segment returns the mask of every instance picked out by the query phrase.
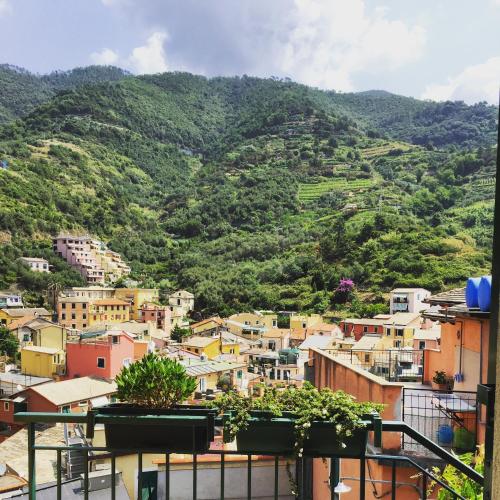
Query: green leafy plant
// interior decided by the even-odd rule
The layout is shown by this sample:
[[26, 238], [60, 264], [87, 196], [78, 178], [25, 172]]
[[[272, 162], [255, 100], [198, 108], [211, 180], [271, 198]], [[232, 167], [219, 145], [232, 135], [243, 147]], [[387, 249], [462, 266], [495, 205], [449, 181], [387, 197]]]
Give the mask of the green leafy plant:
[[193, 393], [197, 384], [195, 377], [187, 375], [185, 368], [175, 360], [160, 357], [153, 353], [149, 353], [140, 360], [123, 369], [116, 378], [117, 389], [117, 395], [119, 399], [138, 406], [150, 408], [170, 408], [177, 404], [181, 403]]
[[318, 389], [306, 382], [302, 388], [287, 387], [286, 389], [267, 388], [261, 397], [253, 398], [239, 394], [233, 391], [221, 395], [213, 401], [209, 405], [218, 409], [220, 413], [229, 415], [225, 422], [224, 430], [229, 439], [234, 439], [240, 430], [247, 430], [251, 416], [251, 411], [258, 410], [268, 412], [272, 416], [277, 417], [282, 416], [284, 412], [293, 414], [294, 428], [296, 440], [294, 450], [297, 457], [302, 457], [304, 444], [308, 437], [310, 428], [313, 422], [318, 421], [331, 422], [335, 427], [340, 447], [346, 447], [345, 441], [357, 430], [365, 426], [364, 419], [367, 414], [382, 411], [384, 405], [368, 402], [357, 402], [354, 397], [342, 391], [333, 391], [328, 388]]
[[450, 380], [445, 371], [437, 370], [439, 371], [435, 371], [435, 374], [433, 378], [433, 382], [439, 385], [446, 385], [449, 383], [449, 379]]
[[[442, 471], [438, 466], [433, 468], [434, 475], [446, 484], [453, 490], [461, 496], [470, 500], [483, 500], [483, 487], [459, 471], [451, 465], [447, 465]], [[484, 474], [484, 445], [480, 445], [476, 454], [472, 453], [463, 454], [458, 457], [462, 462], [472, 467], [480, 474]], [[456, 496], [441, 487], [437, 492], [437, 500], [453, 500]], [[428, 494], [430, 495], [436, 487], [437, 484], [434, 480], [429, 486]]]

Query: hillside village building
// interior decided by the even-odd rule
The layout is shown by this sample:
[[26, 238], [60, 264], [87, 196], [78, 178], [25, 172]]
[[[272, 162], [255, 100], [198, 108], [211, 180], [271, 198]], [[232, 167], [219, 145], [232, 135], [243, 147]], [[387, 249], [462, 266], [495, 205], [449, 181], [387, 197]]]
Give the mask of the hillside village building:
[[54, 252], [62, 258], [71, 266], [81, 274], [89, 284], [103, 284], [109, 282], [113, 282], [129, 274], [131, 270], [129, 266], [122, 260], [120, 254], [107, 249], [104, 243], [89, 236], [78, 236], [67, 234], [62, 234], [53, 240], [53, 244]]
[[407, 313], [419, 313], [430, 307], [425, 301], [425, 300], [431, 296], [431, 292], [422, 288], [398, 288], [390, 291], [390, 313], [394, 314], [398, 312]]
[[23, 307], [23, 302], [21, 296], [17, 294], [8, 292], [0, 292], [0, 308], [5, 308], [14, 307], [16, 308]]
[[49, 265], [48, 261], [42, 258], [26, 257], [21, 257], [19, 260], [30, 268], [34, 272], [50, 273]]

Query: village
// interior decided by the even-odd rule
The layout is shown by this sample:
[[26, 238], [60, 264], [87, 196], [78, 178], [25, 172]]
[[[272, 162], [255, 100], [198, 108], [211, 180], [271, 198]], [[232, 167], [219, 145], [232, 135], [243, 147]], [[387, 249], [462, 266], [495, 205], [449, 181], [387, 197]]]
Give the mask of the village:
[[[83, 413], [117, 401], [115, 378], [122, 370], [149, 353], [177, 360], [197, 382], [190, 403], [211, 401], [228, 388], [252, 396], [260, 396], [266, 387], [300, 387], [307, 381], [318, 387], [344, 390], [361, 401], [368, 400], [384, 404], [383, 420], [403, 421], [441, 447], [454, 452], [473, 451], [485, 441], [485, 414], [477, 399], [477, 387], [485, 382], [488, 350], [489, 312], [466, 306], [465, 287], [433, 295], [423, 288], [396, 288], [389, 293], [389, 314], [377, 314], [372, 318], [347, 318], [334, 325], [318, 314], [302, 314], [290, 311], [246, 311], [226, 317], [214, 316], [195, 322], [196, 296], [185, 290], [174, 291], [161, 301], [159, 290], [134, 287], [115, 288], [111, 284], [131, 271], [118, 254], [108, 251], [100, 242], [87, 237], [65, 235], [54, 240], [54, 250], [87, 279], [88, 285], [60, 290], [53, 303], [53, 309], [24, 307], [22, 296], [8, 291], [0, 293], [0, 324], [18, 340], [19, 352], [15, 357], [2, 356], [0, 366], [0, 453], [9, 473], [10, 483], [3, 491], [19, 491], [27, 483], [26, 427], [14, 418], [17, 412], [36, 412]], [[40, 427], [37, 440], [57, 441], [66, 445], [87, 442], [83, 430], [66, 426]], [[397, 453], [402, 451], [426, 463], [431, 459], [428, 451], [410, 438], [396, 436], [384, 442], [384, 449]], [[123, 455], [119, 464], [121, 486], [130, 498], [134, 497], [134, 461]], [[36, 476], [39, 484], [53, 484], [55, 452], [46, 451]], [[85, 470], [80, 454], [71, 451], [65, 458], [64, 471], [67, 479], [79, 477]], [[92, 458], [91, 473], [101, 478], [110, 474], [110, 461], [97, 455]], [[165, 465], [164, 456], [144, 455], [143, 466], [159, 472]], [[51, 272], [44, 259], [25, 259], [34, 272]], [[391, 473], [389, 465], [377, 461], [376, 477], [385, 477]], [[355, 465], [344, 459], [342, 473], [347, 476], [355, 474]], [[397, 480], [411, 481], [411, 470], [400, 469]], [[329, 476], [325, 466], [320, 460], [315, 466], [315, 474]], [[179, 457], [178, 464], [190, 462], [193, 458]]]

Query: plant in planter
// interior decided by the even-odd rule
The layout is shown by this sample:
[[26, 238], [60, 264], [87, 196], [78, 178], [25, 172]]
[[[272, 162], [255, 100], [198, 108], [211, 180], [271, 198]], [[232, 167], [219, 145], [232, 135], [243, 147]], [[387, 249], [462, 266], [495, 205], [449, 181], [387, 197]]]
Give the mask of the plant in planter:
[[252, 398], [231, 392], [220, 396], [209, 404], [224, 415], [224, 435], [226, 442], [236, 438], [239, 451], [258, 453], [279, 453], [285, 455], [294, 455], [299, 458], [305, 454], [309, 456], [322, 456], [355, 457], [364, 455], [367, 441], [366, 420], [370, 414], [378, 413], [384, 408], [381, 404], [356, 402], [354, 397], [342, 391], [334, 392], [327, 388], [319, 390], [306, 382], [303, 388], [288, 387], [283, 390], [267, 387], [262, 397]]
[[[149, 353], [140, 360], [123, 369], [116, 379], [118, 399], [125, 403], [111, 404], [98, 410], [100, 414], [118, 417], [105, 426], [107, 445], [111, 448], [133, 448], [169, 451], [199, 452], [207, 450], [213, 437], [214, 412], [204, 408], [190, 406], [181, 404], [195, 391], [197, 383], [195, 378], [187, 375], [185, 368], [176, 361]], [[146, 417], [153, 416], [165, 422], [160, 425], [127, 424], [127, 417]]]
[[448, 377], [445, 371], [440, 370], [435, 372], [435, 374], [432, 380], [432, 385], [434, 389], [443, 390], [450, 390], [451, 386], [453, 382], [453, 377]]

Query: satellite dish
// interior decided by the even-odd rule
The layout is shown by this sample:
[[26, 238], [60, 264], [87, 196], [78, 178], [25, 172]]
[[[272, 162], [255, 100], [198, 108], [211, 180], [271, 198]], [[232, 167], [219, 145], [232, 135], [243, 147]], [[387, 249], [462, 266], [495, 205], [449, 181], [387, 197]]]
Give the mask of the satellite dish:
[[18, 391], [22, 391], [23, 390], [23, 386], [19, 384], [17, 384], [16, 388]]
[[4, 474], [7, 472], [7, 468], [5, 464], [4, 463], [0, 463], [0, 476], [6, 475]]

